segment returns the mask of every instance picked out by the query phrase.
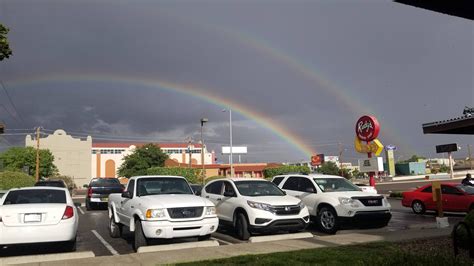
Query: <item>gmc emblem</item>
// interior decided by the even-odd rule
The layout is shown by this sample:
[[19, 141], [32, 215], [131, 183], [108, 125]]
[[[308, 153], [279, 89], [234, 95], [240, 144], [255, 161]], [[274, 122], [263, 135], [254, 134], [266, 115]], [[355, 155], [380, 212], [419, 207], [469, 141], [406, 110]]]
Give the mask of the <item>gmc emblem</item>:
[[290, 211], [292, 209], [290, 207], [286, 206], [285, 207], [285, 211]]
[[368, 200], [368, 202], [367, 200], [368, 204], [370, 204], [374, 205], [378, 203], [378, 200]]

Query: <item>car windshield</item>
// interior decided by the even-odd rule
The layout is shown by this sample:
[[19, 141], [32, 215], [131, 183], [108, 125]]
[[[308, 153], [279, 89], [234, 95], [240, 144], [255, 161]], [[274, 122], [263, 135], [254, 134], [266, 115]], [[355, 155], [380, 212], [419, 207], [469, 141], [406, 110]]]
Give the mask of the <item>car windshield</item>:
[[474, 195], [474, 187], [472, 186], [458, 185], [457, 188], [466, 193], [470, 195]]
[[91, 180], [90, 185], [90, 187], [97, 187], [114, 186], [119, 186], [121, 185], [119, 180], [115, 178], [97, 178], [99, 179], [95, 179]]
[[244, 196], [248, 196], [252, 197], [257, 196], [282, 196], [286, 194], [273, 183], [268, 181], [235, 181], [235, 184], [240, 194]]
[[184, 178], [139, 178], [137, 185], [137, 195], [140, 196], [154, 195], [171, 194], [193, 194], [192, 190]]
[[323, 192], [333, 192], [354, 191], [360, 191], [362, 190], [350, 182], [343, 178], [314, 178], [314, 181]]
[[18, 204], [31, 204], [52, 203], [66, 203], [66, 196], [65, 191], [61, 190], [45, 189], [28, 189], [30, 190], [24, 189], [26, 190], [17, 190], [9, 192], [6, 196], [5, 200], [3, 204], [5, 205]]

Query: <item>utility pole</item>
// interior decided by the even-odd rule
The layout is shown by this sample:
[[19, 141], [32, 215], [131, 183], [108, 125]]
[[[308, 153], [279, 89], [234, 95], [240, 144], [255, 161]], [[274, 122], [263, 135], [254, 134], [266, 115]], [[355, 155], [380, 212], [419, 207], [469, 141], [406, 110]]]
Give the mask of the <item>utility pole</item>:
[[35, 172], [36, 182], [40, 181], [39, 180], [39, 174], [40, 156], [39, 148], [40, 146], [40, 127], [37, 127], [36, 130], [37, 150], [36, 148], [36, 174]]
[[468, 153], [470, 166], [471, 171], [473, 169], [472, 158], [471, 149], [471, 145], [469, 144], [467, 145], [468, 149]]
[[342, 143], [339, 142], [338, 144], [339, 148], [339, 163], [340, 171], [340, 175], [343, 176], [344, 172], [343, 173], [342, 160], [342, 154], [343, 152]]
[[208, 119], [206, 118], [201, 118], [200, 123], [201, 121], [201, 156], [202, 174], [201, 172], [202, 178], [202, 183], [204, 186], [204, 181], [206, 176], [205, 172], [204, 157], [204, 147], [205, 147], [203, 139], [203, 129], [204, 123], [208, 122]]

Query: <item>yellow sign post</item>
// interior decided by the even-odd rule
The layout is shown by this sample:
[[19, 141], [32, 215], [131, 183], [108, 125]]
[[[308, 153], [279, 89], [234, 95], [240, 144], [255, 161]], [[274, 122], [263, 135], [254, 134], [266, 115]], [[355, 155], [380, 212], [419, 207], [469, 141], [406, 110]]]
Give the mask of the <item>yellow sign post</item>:
[[358, 138], [356, 137], [354, 141], [354, 145], [357, 152], [362, 153], [373, 153], [377, 156], [379, 156], [383, 150], [384, 146], [382, 144], [378, 139], [374, 139], [373, 141], [368, 144], [361, 143], [363, 142]]
[[441, 185], [439, 181], [433, 181], [432, 184], [432, 190], [433, 202], [434, 200], [437, 204], [438, 217], [443, 217], [444, 215], [443, 216], [442, 200]]

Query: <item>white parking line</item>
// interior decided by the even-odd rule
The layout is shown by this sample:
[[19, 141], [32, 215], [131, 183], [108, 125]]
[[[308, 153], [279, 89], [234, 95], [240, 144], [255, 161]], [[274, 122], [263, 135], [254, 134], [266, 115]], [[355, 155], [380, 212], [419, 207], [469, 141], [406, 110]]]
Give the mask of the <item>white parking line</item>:
[[80, 207], [77, 208], [83, 216], [85, 213]]
[[219, 239], [212, 237], [210, 239], [225, 243], [225, 244], [229, 245], [233, 245], [233, 243], [220, 239]]
[[106, 241], [105, 240], [96, 230], [91, 230], [91, 231], [100, 241], [113, 255], [119, 255], [119, 253]]

